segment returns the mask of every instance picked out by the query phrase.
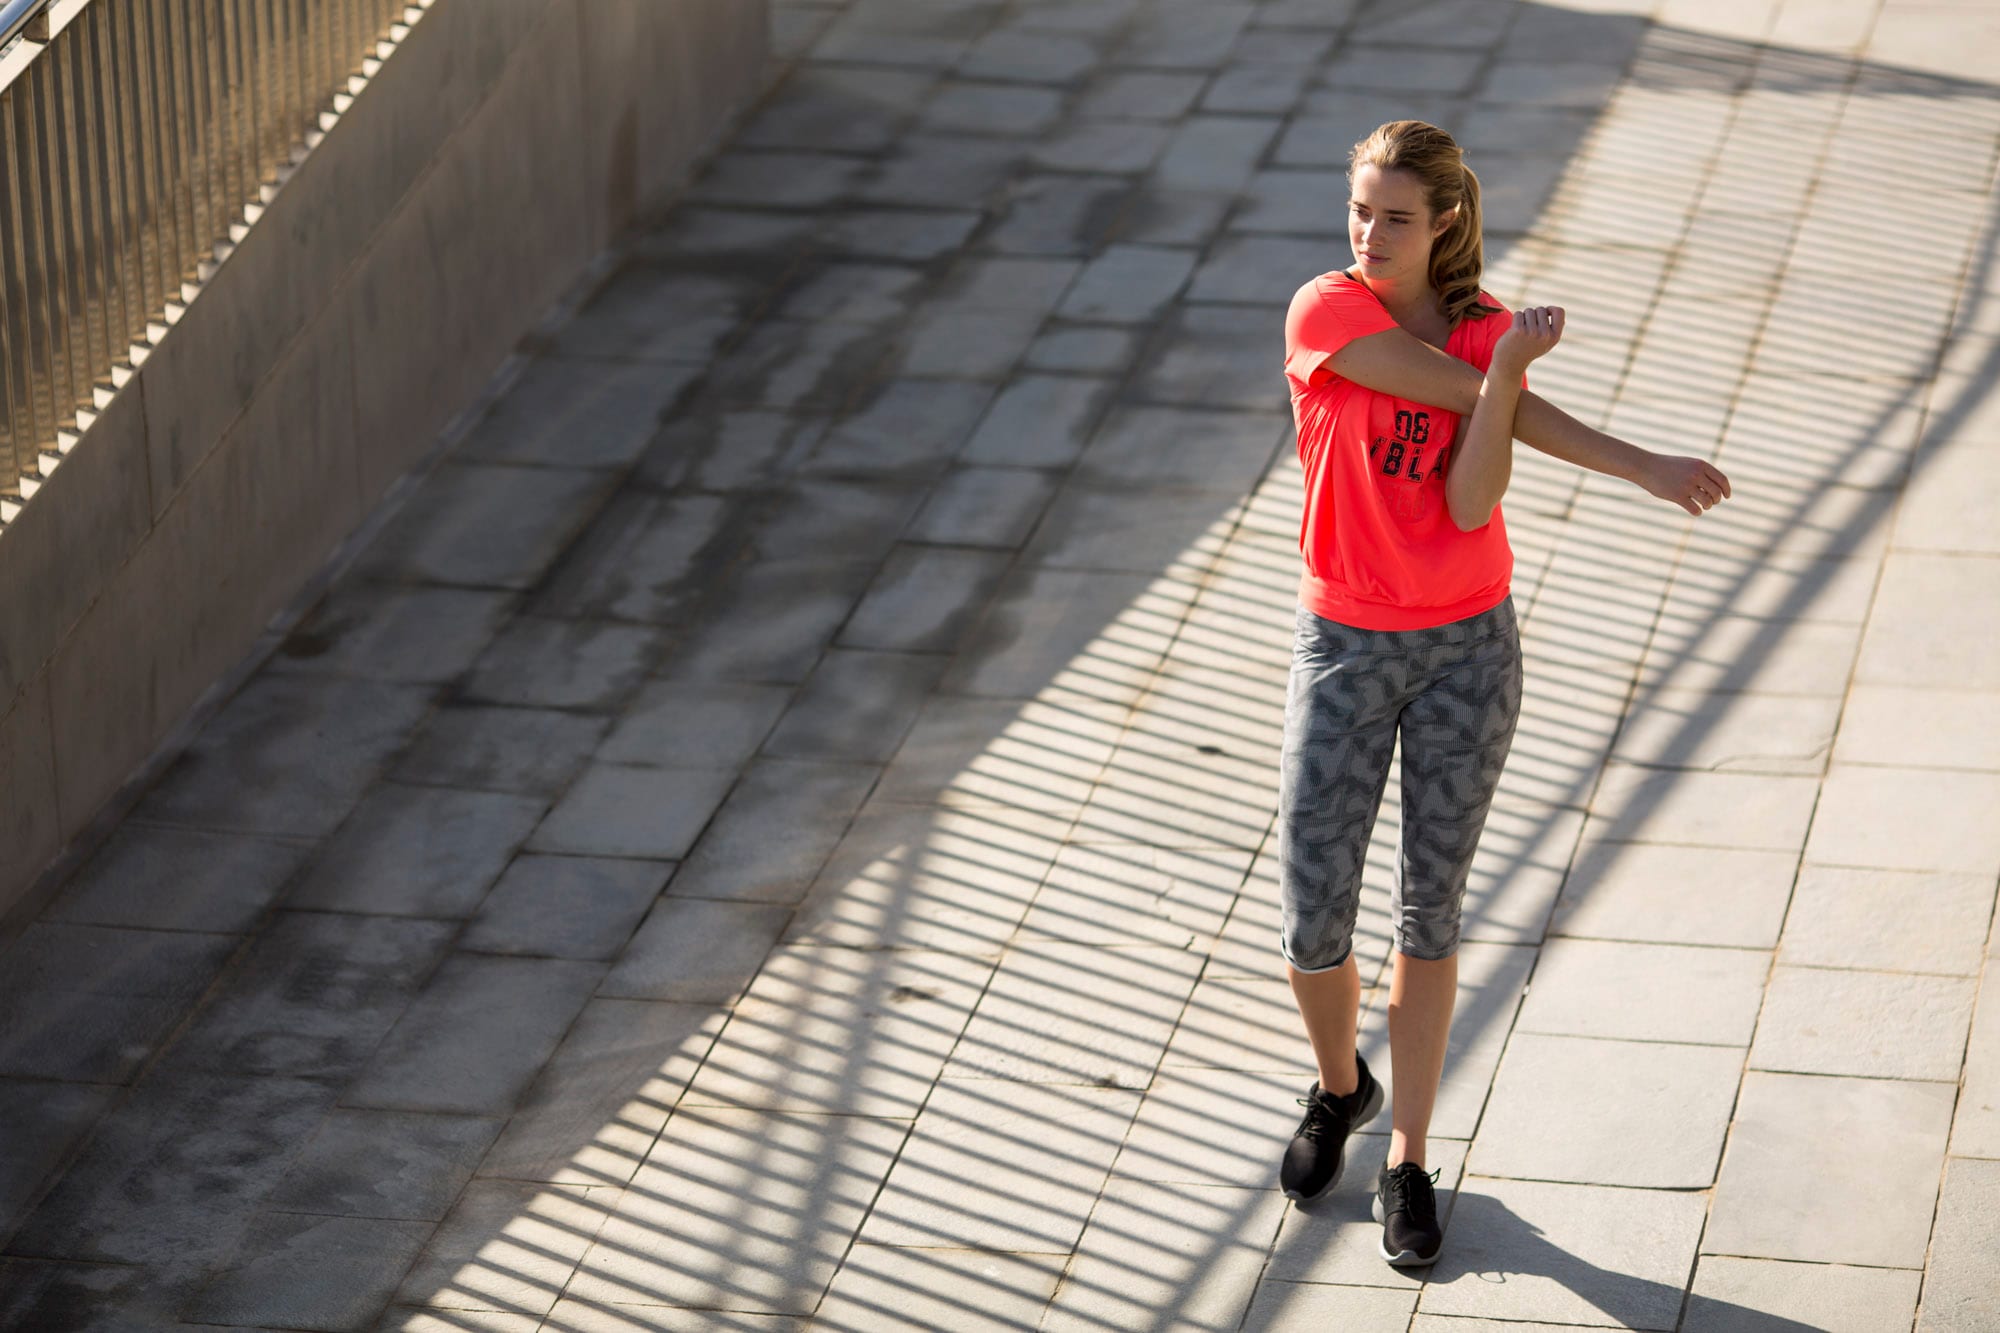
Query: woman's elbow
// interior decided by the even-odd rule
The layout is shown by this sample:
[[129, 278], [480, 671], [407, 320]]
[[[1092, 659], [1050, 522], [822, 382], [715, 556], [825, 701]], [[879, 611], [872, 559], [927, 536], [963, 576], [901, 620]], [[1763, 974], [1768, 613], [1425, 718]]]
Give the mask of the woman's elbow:
[[1457, 506], [1448, 505], [1452, 520], [1460, 532], [1473, 532], [1487, 525], [1491, 519], [1493, 506], [1489, 505], [1482, 508], [1472, 505]]

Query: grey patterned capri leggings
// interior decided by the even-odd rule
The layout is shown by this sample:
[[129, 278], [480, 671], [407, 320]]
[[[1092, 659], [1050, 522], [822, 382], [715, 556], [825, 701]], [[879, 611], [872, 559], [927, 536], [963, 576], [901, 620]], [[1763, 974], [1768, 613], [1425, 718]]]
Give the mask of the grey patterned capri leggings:
[[1519, 633], [1511, 595], [1486, 612], [1448, 624], [1412, 630], [1367, 630], [1329, 620], [1298, 607], [1281, 767], [1279, 842], [1283, 957], [1300, 972], [1340, 967], [1352, 951], [1364, 862], [1399, 731], [1402, 744], [1402, 831], [1391, 902], [1397, 949], [1415, 958], [1443, 959], [1458, 947], [1460, 906], [1471, 864], [1514, 733], [1523, 692]]

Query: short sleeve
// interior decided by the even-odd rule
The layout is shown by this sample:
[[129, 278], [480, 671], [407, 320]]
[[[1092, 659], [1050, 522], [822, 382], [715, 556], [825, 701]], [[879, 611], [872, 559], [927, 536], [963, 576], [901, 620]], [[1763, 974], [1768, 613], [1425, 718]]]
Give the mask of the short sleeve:
[[1379, 301], [1359, 283], [1329, 274], [1302, 286], [1293, 298], [1286, 322], [1286, 373], [1306, 385], [1332, 374], [1320, 371], [1325, 360], [1354, 339], [1400, 327]]

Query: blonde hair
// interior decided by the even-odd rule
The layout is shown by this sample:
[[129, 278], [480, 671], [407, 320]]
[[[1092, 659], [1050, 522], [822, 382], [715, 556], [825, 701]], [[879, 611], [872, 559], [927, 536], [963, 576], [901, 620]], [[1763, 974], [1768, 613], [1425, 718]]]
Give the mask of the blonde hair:
[[1348, 179], [1360, 165], [1371, 164], [1382, 170], [1403, 169], [1418, 179], [1434, 219], [1452, 209], [1458, 210], [1447, 230], [1434, 242], [1429, 261], [1428, 281], [1439, 295], [1443, 313], [1454, 327], [1463, 317], [1483, 318], [1500, 310], [1478, 299], [1483, 266], [1482, 224], [1478, 178], [1464, 162], [1463, 151], [1446, 131], [1423, 121], [1409, 119], [1386, 122], [1352, 148], [1349, 159]]

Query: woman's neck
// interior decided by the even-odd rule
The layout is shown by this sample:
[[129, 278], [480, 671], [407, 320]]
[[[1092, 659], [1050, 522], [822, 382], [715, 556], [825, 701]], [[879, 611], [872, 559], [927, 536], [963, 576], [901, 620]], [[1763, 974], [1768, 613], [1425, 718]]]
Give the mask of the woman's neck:
[[1417, 280], [1364, 279], [1364, 283], [1399, 323], [1422, 322], [1442, 318], [1438, 293], [1425, 282]]

